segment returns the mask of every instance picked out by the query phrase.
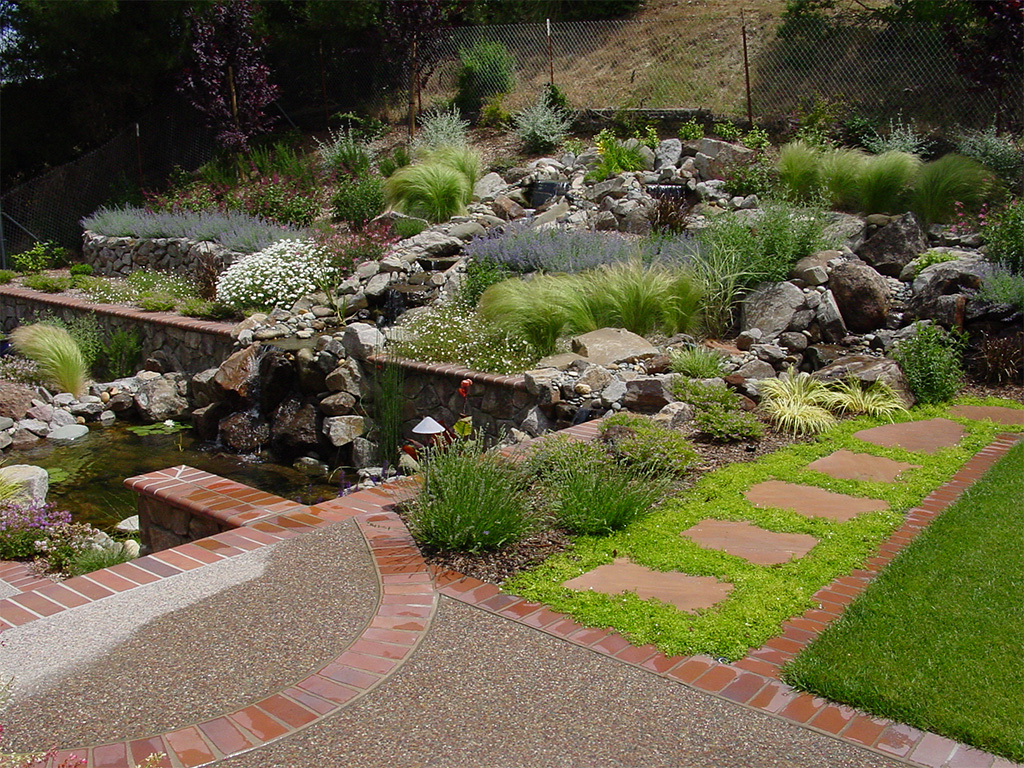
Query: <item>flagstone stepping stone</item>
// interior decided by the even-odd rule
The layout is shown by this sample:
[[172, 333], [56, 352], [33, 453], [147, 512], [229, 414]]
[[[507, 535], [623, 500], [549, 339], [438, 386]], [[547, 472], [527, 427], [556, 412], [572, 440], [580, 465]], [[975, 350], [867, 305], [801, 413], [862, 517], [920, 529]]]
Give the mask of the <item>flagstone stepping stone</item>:
[[896, 461], [882, 457], [840, 449], [807, 465], [807, 469], [818, 471], [838, 479], [886, 482], [894, 482], [903, 471], [921, 467], [918, 465]]
[[822, 517], [841, 522], [845, 522], [862, 513], [886, 509], [889, 505], [883, 500], [851, 496], [825, 490], [820, 488], [773, 480], [753, 485], [744, 495], [755, 506], [761, 508], [777, 508], [791, 510], [806, 517]]
[[662, 602], [673, 605], [682, 611], [691, 612], [714, 605], [727, 597], [734, 587], [730, 584], [721, 582], [714, 577], [694, 576], [678, 572], [662, 572], [633, 563], [628, 558], [622, 557], [565, 582], [561, 585], [577, 591], [592, 590], [611, 595], [632, 592], [642, 599], [655, 598]]
[[1008, 425], [1024, 425], [1024, 410], [1000, 406], [955, 406], [949, 411], [952, 415], [973, 420], [982, 420], [989, 419], [997, 423]]
[[782, 533], [765, 530], [746, 521], [726, 521], [709, 518], [680, 533], [707, 549], [718, 549], [760, 565], [771, 565], [784, 563], [803, 556], [818, 543], [818, 539], [808, 534]]
[[956, 445], [962, 438], [965, 433], [964, 428], [955, 422], [944, 418], [883, 425], [855, 432], [854, 437], [882, 447], [898, 447], [910, 451], [917, 451], [932, 454], [943, 448]]

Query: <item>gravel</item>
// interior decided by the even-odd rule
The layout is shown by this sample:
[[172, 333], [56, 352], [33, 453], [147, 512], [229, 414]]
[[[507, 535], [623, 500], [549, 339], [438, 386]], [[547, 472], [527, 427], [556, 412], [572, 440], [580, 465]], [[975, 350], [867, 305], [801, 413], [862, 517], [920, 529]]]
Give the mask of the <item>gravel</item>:
[[[159, 590], [144, 587], [5, 632], [0, 674], [16, 673], [13, 703], [4, 714], [4, 746], [21, 749], [84, 745], [171, 730], [226, 713], [293, 683], [344, 650], [364, 627], [376, 604], [377, 584], [369, 554], [354, 524], [350, 521], [162, 581]], [[41, 670], [57, 670], [58, 677], [44, 680]]]
[[638, 766], [645, 768], [750, 768], [843, 766], [847, 768], [893, 768], [901, 764], [819, 734], [725, 702], [460, 603], [444, 598], [430, 634], [412, 659], [383, 686], [337, 715], [277, 742], [221, 764], [241, 768], [279, 768], [283, 766], [356, 765], [362, 768], [394, 768], [436, 766], [446, 768], [548, 768]]

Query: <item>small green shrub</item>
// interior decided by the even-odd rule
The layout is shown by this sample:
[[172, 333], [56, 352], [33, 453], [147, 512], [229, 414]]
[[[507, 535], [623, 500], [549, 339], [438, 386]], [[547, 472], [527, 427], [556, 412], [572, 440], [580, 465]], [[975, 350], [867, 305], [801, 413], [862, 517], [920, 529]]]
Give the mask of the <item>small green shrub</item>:
[[993, 264], [983, 279], [976, 298], [982, 301], [986, 301], [996, 304], [1008, 304], [1019, 310], [1024, 310], [1024, 275], [1014, 273], [1003, 264]]
[[974, 159], [993, 171], [1002, 181], [1013, 188], [1020, 189], [1024, 179], [1024, 146], [1008, 135], [999, 135], [993, 127], [986, 130], [969, 130], [962, 133], [957, 139], [957, 152], [961, 155]]
[[508, 279], [513, 275], [504, 265], [489, 261], [469, 260], [466, 265], [466, 271], [458, 292], [457, 300], [468, 308], [475, 308], [481, 295], [490, 286]]
[[695, 428], [703, 435], [716, 442], [727, 443], [760, 440], [764, 432], [762, 424], [750, 413], [739, 410], [731, 410], [718, 407], [714, 407], [701, 410], [695, 414], [693, 422]]
[[757, 150], [763, 150], [770, 146], [770, 141], [768, 133], [762, 129], [755, 126], [743, 136], [742, 141], [743, 145], [750, 149]]
[[137, 301], [138, 306], [145, 311], [160, 312], [169, 312], [174, 310], [177, 304], [175, 298], [167, 295], [155, 294], [140, 297]]
[[24, 273], [34, 273], [57, 266], [61, 259], [65, 257], [66, 250], [50, 241], [41, 241], [35, 243], [32, 247], [20, 253], [11, 255], [11, 262], [15, 269]]
[[822, 382], [806, 373], [797, 373], [792, 367], [786, 377], [761, 380], [757, 385], [762, 398], [760, 407], [779, 430], [798, 436], [820, 434], [835, 424], [836, 419], [826, 406], [828, 402], [828, 390]]
[[958, 212], [957, 202], [969, 210], [978, 210], [993, 188], [992, 173], [975, 160], [955, 154], [947, 154], [939, 159], [921, 166], [916, 176], [910, 207], [924, 224], [952, 222]]
[[180, 314], [190, 317], [212, 320], [224, 320], [236, 317], [238, 313], [235, 309], [225, 304], [215, 301], [206, 300], [199, 297], [184, 299], [178, 306], [177, 310]]
[[680, 373], [690, 378], [701, 379], [715, 378], [724, 375], [725, 369], [723, 356], [717, 351], [706, 347], [700, 346], [674, 350], [670, 355], [670, 367], [673, 372]]
[[457, 107], [453, 106], [447, 109], [443, 108], [434, 108], [427, 111], [420, 117], [420, 128], [413, 141], [413, 149], [436, 149], [447, 146], [459, 147], [467, 145], [467, 130], [469, 126], [469, 122], [463, 119]]
[[941, 251], [932, 249], [913, 260], [912, 264], [915, 278], [926, 268], [933, 265], [957, 259], [958, 255], [956, 251]]
[[[443, 165], [454, 169], [464, 176], [471, 190], [479, 178], [481, 158], [477, 151], [468, 147], [453, 147], [449, 146], [430, 150], [421, 150], [418, 154], [422, 163]], [[469, 196], [464, 202], [469, 203]]]
[[956, 330], [946, 331], [936, 324], [919, 322], [914, 325], [915, 331], [914, 335], [897, 343], [891, 356], [899, 363], [912, 393], [919, 403], [926, 404], [947, 402], [956, 395], [963, 381], [963, 367], [962, 362], [966, 341], [966, 336]]
[[396, 146], [390, 153], [380, 157], [377, 164], [379, 173], [385, 178], [389, 177], [397, 170], [410, 164], [412, 160], [411, 156], [407, 148], [403, 146]]
[[740, 401], [738, 395], [723, 384], [719, 384], [678, 377], [672, 382], [671, 390], [674, 397], [679, 401], [691, 404], [698, 410], [713, 408], [735, 411], [740, 410]]
[[542, 97], [547, 105], [552, 108], [567, 113], [571, 112], [572, 108], [568, 98], [564, 92], [556, 84], [549, 83], [544, 86], [542, 93]]
[[898, 213], [906, 210], [913, 184], [921, 164], [920, 159], [913, 154], [897, 151], [889, 151], [882, 154], [865, 158], [858, 179], [859, 211], [865, 214], [884, 213]]
[[16, 272], [9, 270], [0, 270], [0, 285], [10, 283], [16, 276]]
[[633, 133], [633, 138], [637, 140], [640, 144], [653, 150], [659, 145], [660, 139], [656, 127], [650, 123], [641, 128], [637, 128]]
[[901, 115], [895, 119], [890, 119], [888, 132], [883, 135], [877, 134], [864, 136], [864, 147], [873, 154], [880, 155], [891, 152], [898, 152], [919, 155], [924, 154], [928, 146], [927, 138], [919, 135], [911, 124], [903, 122]]
[[552, 150], [564, 141], [572, 124], [572, 118], [564, 110], [550, 105], [549, 100], [543, 95], [536, 103], [518, 112], [513, 116], [514, 132], [526, 151], [530, 153], [542, 153]]
[[142, 347], [141, 340], [137, 332], [123, 329], [112, 332], [105, 343], [101, 360], [104, 377], [108, 379], [116, 379], [130, 376], [137, 372], [141, 356]]
[[1011, 201], [1002, 209], [988, 215], [982, 227], [981, 233], [986, 245], [986, 255], [989, 260], [1001, 263], [1018, 276], [1024, 276], [1024, 199], [1018, 198]]
[[687, 121], [681, 124], [678, 133], [678, 137], [683, 141], [695, 141], [704, 138], [705, 134], [703, 126], [697, 122], [693, 117]]
[[69, 392], [77, 397], [81, 395], [85, 388], [87, 366], [81, 350], [67, 330], [42, 323], [16, 327], [11, 334], [11, 340], [16, 350], [37, 363], [39, 373], [48, 384], [55, 386], [62, 392]]
[[69, 290], [72, 282], [70, 278], [59, 276], [53, 276], [45, 274], [26, 274], [22, 280], [22, 284], [27, 288], [41, 292], [52, 293], [60, 293]]
[[394, 219], [391, 224], [396, 236], [400, 239], [406, 239], [421, 233], [429, 226], [428, 222], [419, 218], [402, 218], [398, 219]]
[[361, 176], [351, 176], [346, 179], [341, 179], [331, 201], [334, 219], [347, 222], [353, 230], [360, 231], [371, 220], [384, 210], [384, 191], [382, 179], [376, 174], [369, 172]]
[[557, 481], [557, 488], [552, 506], [559, 523], [574, 533], [585, 535], [605, 535], [621, 529], [650, 513], [667, 492], [667, 484], [653, 472], [642, 473], [639, 477], [632, 476], [619, 469], [597, 464], [590, 466], [576, 466], [563, 472]]
[[598, 465], [611, 467], [614, 462], [606, 449], [600, 443], [575, 440], [563, 435], [556, 435], [546, 438], [531, 448], [524, 458], [524, 467], [528, 475], [535, 476], [543, 483], [548, 484], [556, 483], [558, 478], [577, 467], [583, 466], [592, 468]]
[[387, 200], [398, 211], [407, 215], [422, 218], [434, 223], [445, 221], [456, 215], [465, 214], [466, 204], [472, 191], [472, 187], [465, 175], [450, 166], [438, 163], [419, 163], [401, 168], [386, 180], [384, 187]]
[[625, 145], [606, 130], [602, 130], [595, 139], [600, 154], [600, 158], [597, 168], [587, 174], [587, 179], [593, 181], [600, 181], [621, 173], [639, 171], [645, 167], [645, 162], [639, 146]]
[[726, 122], [713, 124], [712, 131], [724, 141], [735, 141], [739, 140], [742, 134], [739, 128], [734, 124]]
[[627, 413], [618, 413], [604, 420], [601, 425], [601, 438], [606, 444], [614, 457], [622, 464], [642, 474], [652, 474], [657, 476], [684, 477], [698, 461], [698, 454], [682, 434], [658, 423], [645, 416]]
[[368, 174], [374, 158], [370, 148], [348, 129], [343, 128], [336, 132], [331, 131], [327, 142], [318, 142], [317, 153], [323, 166], [326, 170], [342, 176], [350, 176], [361, 177]]
[[759, 157], [748, 159], [742, 159], [725, 165], [722, 170], [722, 177], [725, 184], [723, 189], [731, 195], [745, 197], [751, 195], [758, 195], [764, 197], [770, 197], [776, 188], [778, 181], [777, 172], [773, 166]]
[[459, 50], [459, 64], [456, 76], [457, 91], [454, 102], [463, 114], [478, 116], [486, 99], [497, 95], [509, 93], [512, 89], [514, 82], [515, 59], [503, 44], [493, 41], [480, 41], [468, 49]]
[[502, 94], [498, 94], [488, 98], [484, 103], [481, 109], [477, 123], [479, 127], [504, 128], [509, 124], [512, 118], [511, 113], [504, 107]]
[[103, 568], [107, 568], [127, 562], [133, 559], [126, 549], [121, 546], [98, 549], [87, 548], [75, 553], [66, 568], [66, 572], [71, 576], [80, 576]]
[[94, 270], [91, 265], [79, 263], [70, 266], [69, 270], [71, 277], [88, 276], [93, 274]]
[[526, 488], [522, 472], [516, 465], [495, 453], [485, 451], [482, 440], [472, 439], [455, 440], [451, 445], [427, 450], [421, 461], [423, 484], [419, 494], [408, 513], [410, 532], [420, 544], [435, 550], [474, 553], [497, 550], [517, 542], [531, 530], [534, 524], [526, 499]]

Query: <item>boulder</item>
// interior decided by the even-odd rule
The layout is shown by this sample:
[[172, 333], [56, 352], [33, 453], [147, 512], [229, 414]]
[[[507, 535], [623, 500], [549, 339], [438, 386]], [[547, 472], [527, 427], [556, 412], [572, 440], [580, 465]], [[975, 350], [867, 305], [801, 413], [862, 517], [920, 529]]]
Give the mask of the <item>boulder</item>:
[[337, 416], [351, 414], [354, 408], [356, 402], [356, 398], [345, 390], [332, 394], [320, 401], [319, 408], [324, 415], [331, 416]]
[[703, 179], [720, 178], [727, 167], [740, 162], [747, 162], [755, 156], [754, 151], [745, 147], [710, 138], [705, 138], [700, 141], [699, 149], [694, 159], [694, 167]]
[[890, 292], [886, 279], [872, 267], [861, 261], [849, 260], [837, 264], [832, 270], [829, 286], [838, 309], [848, 330], [857, 333], [865, 333], [885, 326], [889, 314]]
[[223, 393], [244, 399], [248, 396], [253, 385], [259, 362], [260, 345], [256, 344], [245, 348], [234, 353], [220, 365], [214, 377], [215, 384]]
[[543, 412], [539, 406], [533, 406], [527, 413], [521, 425], [521, 429], [532, 437], [538, 436], [553, 429], [555, 425], [553, 421]]
[[29, 503], [41, 503], [45, 501], [48, 490], [49, 478], [48, 473], [45, 469], [33, 465], [19, 464], [0, 467], [0, 478], [11, 483], [16, 486], [14, 499]]
[[925, 235], [915, 215], [908, 212], [880, 228], [856, 250], [857, 255], [883, 275], [898, 277], [907, 264], [922, 253], [926, 251], [928, 247]]
[[826, 291], [821, 297], [820, 302], [815, 311], [815, 319], [818, 325], [823, 340], [832, 343], [837, 343], [848, 335], [844, 320], [833, 295], [831, 291]]
[[23, 385], [7, 381], [0, 381], [0, 417], [7, 417], [17, 421], [25, 418], [28, 409], [32, 407], [32, 401], [35, 396], [33, 390]]
[[349, 444], [364, 433], [364, 418], [356, 415], [344, 415], [325, 418], [323, 424], [323, 433], [336, 448]]
[[889, 358], [866, 355], [848, 355], [838, 359], [813, 374], [816, 378], [826, 382], [842, 380], [852, 376], [866, 386], [878, 380], [889, 385], [900, 395], [907, 407], [912, 406], [915, 401], [904, 376], [896, 361]]
[[407, 246], [421, 250], [426, 256], [434, 258], [444, 258], [456, 255], [461, 252], [463, 245], [461, 240], [434, 230], [426, 230], [406, 241]]
[[47, 435], [48, 440], [58, 443], [70, 443], [82, 438], [90, 432], [87, 426], [79, 424], [69, 424], [71, 425], [59, 426]]
[[478, 180], [474, 186], [473, 193], [474, 197], [484, 202], [495, 199], [497, 196], [507, 185], [504, 179], [496, 172], [490, 172]]
[[752, 293], [744, 300], [742, 307], [742, 330], [747, 331], [756, 328], [762, 331], [763, 338], [769, 339], [788, 329], [796, 312], [803, 307], [805, 301], [803, 291], [794, 284], [787, 282], [764, 285]]
[[327, 375], [325, 382], [326, 387], [332, 392], [345, 392], [354, 396], [359, 397], [361, 390], [362, 372], [357, 361], [350, 359], [346, 359]]
[[656, 413], [674, 400], [669, 388], [670, 376], [641, 376], [624, 383], [626, 390], [622, 405], [630, 411], [645, 413]]
[[748, 380], [755, 380], [769, 378], [775, 378], [776, 374], [775, 368], [769, 363], [758, 359], [746, 363], [736, 370], [736, 374]]
[[548, 406], [560, 401], [560, 383], [562, 379], [562, 372], [554, 368], [539, 368], [526, 371], [524, 376], [527, 392], [534, 397], [539, 405]]
[[922, 270], [912, 284], [913, 294], [907, 309], [910, 318], [932, 319], [947, 327], [962, 325], [968, 296], [979, 288], [990, 267], [983, 257], [966, 253], [963, 257], [950, 261], [934, 264]]
[[795, 264], [790, 274], [791, 278], [801, 280], [808, 285], [822, 285], [828, 281], [829, 263], [842, 257], [842, 252], [834, 250], [823, 250], [802, 258]]
[[198, 408], [203, 407], [220, 398], [223, 394], [214, 380], [219, 368], [210, 368], [193, 375], [188, 383], [188, 399], [193, 406]]
[[690, 403], [676, 402], [670, 402], [663, 407], [659, 412], [652, 417], [652, 420], [669, 428], [676, 430], [683, 429], [693, 418], [695, 411], [694, 407]]
[[353, 323], [346, 327], [343, 335], [342, 342], [346, 351], [350, 356], [363, 359], [380, 351], [383, 347], [386, 340], [383, 334], [378, 330], [376, 326], [365, 323]]
[[499, 195], [491, 204], [491, 208], [498, 217], [506, 221], [510, 221], [522, 218], [526, 215], [525, 209], [518, 203], [507, 196]]
[[269, 442], [270, 430], [266, 422], [256, 413], [248, 412], [237, 412], [220, 421], [219, 426], [219, 432], [222, 442], [231, 450], [242, 453], [254, 453]]
[[665, 167], [674, 167], [678, 165], [682, 155], [682, 144], [679, 139], [672, 138], [661, 141], [654, 153], [654, 169], [659, 169]]
[[303, 452], [317, 445], [319, 441], [318, 421], [319, 413], [317, 405], [312, 402], [291, 398], [282, 402], [275, 411], [271, 423], [270, 436], [271, 444], [276, 450], [288, 453]]
[[144, 382], [134, 397], [135, 406], [141, 418], [145, 421], [150, 423], [173, 419], [178, 419], [188, 414], [189, 410], [188, 400], [179, 392], [178, 379], [172, 375]]
[[572, 351], [584, 357], [589, 361], [604, 366], [629, 362], [634, 362], [659, 355], [659, 350], [641, 336], [620, 328], [604, 328], [571, 338]]

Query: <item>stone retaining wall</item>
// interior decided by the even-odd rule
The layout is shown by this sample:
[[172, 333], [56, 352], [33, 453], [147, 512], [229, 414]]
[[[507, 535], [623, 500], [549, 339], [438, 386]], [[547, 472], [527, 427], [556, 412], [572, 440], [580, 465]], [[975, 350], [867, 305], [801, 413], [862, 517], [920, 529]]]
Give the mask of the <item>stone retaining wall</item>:
[[130, 237], [112, 237], [102, 235], [86, 230], [83, 235], [82, 251], [85, 262], [93, 267], [95, 274], [126, 276], [135, 269], [146, 268], [164, 271], [193, 273], [198, 265], [208, 259], [213, 261], [219, 273], [242, 255], [210, 241], [196, 241], [185, 238], [161, 238], [149, 239]]
[[231, 336], [232, 324], [192, 319], [169, 313], [150, 312], [119, 306], [97, 304], [61, 295], [51, 295], [9, 285], [0, 287], [0, 321], [3, 331], [8, 332], [17, 326], [40, 316], [55, 316], [68, 321], [82, 315], [93, 314], [102, 332], [108, 333], [119, 330], [133, 331], [138, 334], [142, 345], [142, 361], [153, 360], [166, 370], [193, 372], [218, 365], [231, 354], [234, 342]]

